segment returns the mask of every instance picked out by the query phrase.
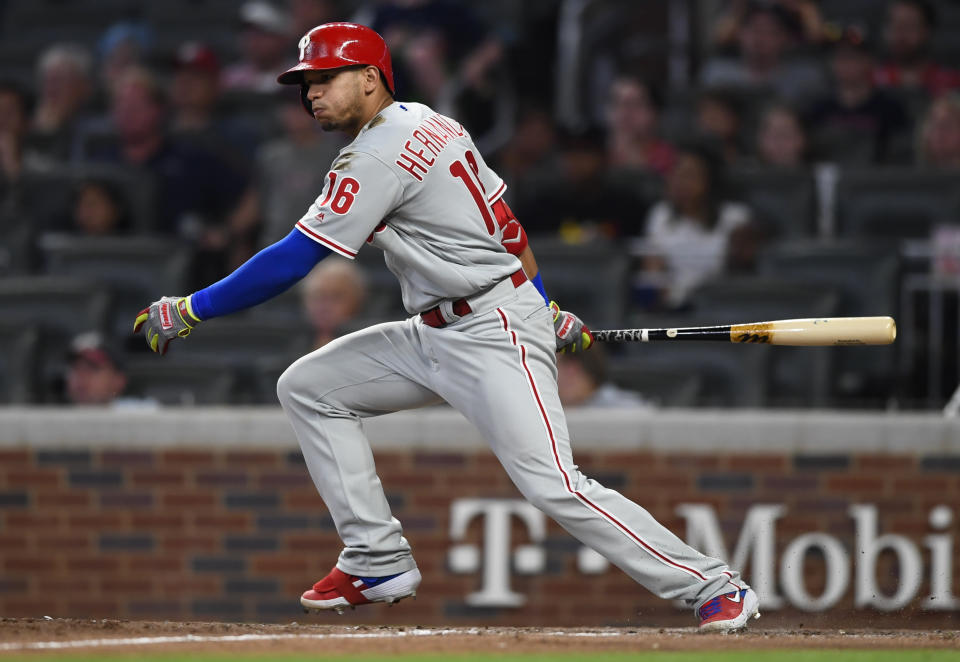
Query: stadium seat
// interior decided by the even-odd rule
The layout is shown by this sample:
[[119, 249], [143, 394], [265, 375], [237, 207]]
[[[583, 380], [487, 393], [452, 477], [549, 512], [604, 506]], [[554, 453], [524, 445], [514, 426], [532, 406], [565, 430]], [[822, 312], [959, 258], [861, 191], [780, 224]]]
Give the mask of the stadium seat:
[[956, 64], [960, 58], [960, 17], [960, 6], [953, 0], [939, 0], [935, 2], [938, 24], [932, 36], [932, 56], [936, 62]]
[[[722, 343], [694, 342], [681, 342], [673, 343], [666, 341], [638, 347], [629, 347], [624, 369], [655, 373], [672, 373], [676, 379], [691, 376], [699, 380], [702, 386], [695, 402], [697, 406], [716, 407], [762, 407], [766, 401], [766, 385], [771, 346], [756, 345], [742, 346]], [[616, 363], [611, 360], [610, 369], [613, 373]], [[639, 384], [633, 388], [640, 389]]]
[[754, 211], [756, 222], [775, 237], [813, 237], [816, 212], [816, 192], [813, 174], [807, 170], [783, 170], [754, 167], [738, 167], [728, 171], [727, 178], [730, 189], [730, 197], [748, 203]]
[[885, 92], [896, 98], [902, 104], [906, 110], [912, 126], [917, 127], [922, 121], [925, 113], [929, 106], [930, 100], [929, 92], [924, 87], [886, 87]]
[[279, 405], [276, 390], [278, 379], [288, 366], [298, 359], [301, 355], [291, 355], [269, 357], [255, 360], [252, 365], [253, 402], [258, 404]]
[[34, 387], [37, 353], [41, 335], [36, 328], [15, 323], [0, 321], [0, 404], [21, 404], [33, 402], [35, 396]]
[[20, 41], [13, 39], [9, 40], [4, 37], [0, 42], [0, 76], [5, 80], [16, 82], [28, 90], [35, 82], [35, 67], [39, 49], [36, 43], [31, 40]]
[[182, 406], [203, 405], [224, 405], [233, 403], [238, 380], [232, 368], [218, 361], [178, 357], [172, 353], [163, 360], [151, 355], [131, 362], [125, 367], [128, 378], [127, 394], [136, 397], [151, 398], [164, 405]]
[[699, 374], [687, 372], [682, 373], [670, 368], [656, 368], [649, 365], [640, 365], [629, 359], [617, 359], [611, 356], [608, 371], [609, 380], [619, 386], [634, 391], [661, 407], [694, 407], [700, 399], [703, 389], [703, 377]]
[[867, 163], [872, 163], [876, 158], [876, 145], [873, 136], [850, 131], [841, 127], [826, 126], [812, 130], [810, 136], [811, 151], [818, 161], [825, 161], [851, 167], [857, 167]]
[[660, 130], [666, 139], [672, 142], [682, 141], [689, 138], [693, 133], [696, 123], [695, 109], [697, 97], [699, 93], [695, 87], [683, 87], [678, 89], [670, 89], [667, 93], [663, 110], [660, 115]]
[[[664, 184], [663, 177], [654, 171], [638, 168], [619, 167], [610, 169], [608, 173], [608, 180], [616, 189], [632, 191], [637, 197], [638, 201], [648, 207], [663, 197]], [[642, 217], [638, 220], [642, 223]]]
[[[4, 5], [8, 25], [17, 27], [19, 31], [28, 32], [35, 29], [54, 26], [66, 28], [73, 26], [90, 26], [102, 31], [106, 25], [139, 9], [139, 3], [135, 0], [75, 0], [67, 3], [62, 0], [5, 0]], [[44, 47], [48, 43], [40, 42]]]
[[34, 242], [33, 230], [30, 219], [23, 217], [8, 220], [11, 226], [0, 230], [0, 277], [27, 274], [35, 267]]
[[[12, 20], [8, 16], [4, 19], [6, 24], [0, 42], [0, 61], [5, 69], [9, 67], [12, 72], [16, 66], [22, 67], [20, 75], [15, 74], [14, 78], [28, 85], [28, 89], [36, 84], [36, 66], [39, 57], [49, 45], [70, 42], [92, 46], [101, 35], [104, 27], [81, 22], [72, 25], [65, 21], [50, 20], [58, 15], [59, 9], [52, 9], [50, 14], [35, 20], [47, 22], [27, 26]], [[44, 2], [35, 4], [49, 5], [54, 4], [58, 7], [67, 8], [75, 3], [61, 2], [55, 3]]]
[[292, 328], [304, 328], [307, 322], [301, 301], [301, 284], [297, 284], [279, 295], [261, 303], [243, 313], [251, 319], [266, 323], [281, 324], [288, 324]]
[[165, 31], [176, 26], [192, 25], [203, 27], [222, 27], [236, 24], [239, 16], [239, 5], [233, 0], [168, 0], [164, 2], [149, 3], [145, 8], [147, 18], [157, 29]]
[[534, 252], [548, 296], [557, 301], [562, 308], [574, 312], [590, 326], [598, 328], [619, 326], [623, 322], [627, 293], [627, 274], [629, 261], [625, 250], [620, 245], [604, 242], [572, 245], [555, 238], [539, 237], [534, 245]]
[[955, 222], [960, 214], [960, 191], [955, 174], [927, 172], [914, 169], [887, 168], [883, 169], [843, 169], [837, 187], [837, 214], [839, 233], [847, 237], [865, 237], [881, 239], [904, 239], [929, 238], [932, 226], [942, 222]]
[[105, 315], [109, 302], [109, 294], [94, 283], [87, 280], [71, 277], [37, 276], [0, 278], [0, 307], [5, 322], [13, 322], [29, 326], [40, 326], [67, 335], [93, 330], [103, 330]]
[[820, 4], [819, 8], [826, 21], [840, 25], [864, 25], [870, 35], [880, 34], [880, 29], [883, 21], [886, 4], [875, 0], [832, 0]]
[[94, 282], [110, 291], [113, 296], [109, 324], [110, 330], [119, 335], [129, 333], [135, 313], [160, 296], [184, 292], [186, 274], [191, 256], [190, 247], [169, 238], [149, 236], [113, 237], [76, 237], [71, 235], [47, 234], [40, 238], [39, 246], [46, 272], [51, 275], [80, 278]]
[[[700, 288], [692, 295], [693, 321], [699, 324], [727, 324], [784, 319], [827, 317], [838, 315], [840, 293], [829, 287], [810, 287], [802, 282], [778, 280], [770, 278], [739, 278], [720, 280]], [[824, 406], [829, 398], [831, 367], [835, 352], [831, 348], [777, 347], [771, 350], [769, 378], [766, 384], [768, 405], [781, 407], [810, 406]]]
[[234, 367], [249, 366], [256, 358], [279, 357], [307, 350], [309, 343], [309, 334], [304, 330], [293, 328], [286, 324], [277, 324], [251, 320], [241, 316], [226, 316], [205, 322], [185, 341], [176, 341], [169, 352], [179, 359], [208, 360]]
[[38, 333], [38, 351], [37, 370], [34, 390], [44, 402], [56, 391], [51, 384], [62, 377], [63, 365], [69, 342], [74, 335], [88, 331], [103, 331], [110, 300], [109, 294], [94, 283], [75, 278], [46, 276], [0, 277], [0, 308], [5, 323], [17, 324]]
[[79, 182], [92, 179], [107, 180], [118, 188], [129, 208], [135, 231], [146, 232], [153, 230], [155, 219], [155, 183], [150, 173], [115, 166], [86, 164], [82, 167], [58, 169], [47, 173], [26, 174], [22, 179], [20, 187], [23, 205], [37, 221], [35, 228], [39, 231], [54, 229], [56, 224], [69, 214], [73, 192]]
[[[762, 275], [794, 281], [811, 289], [835, 289], [839, 296], [837, 314], [844, 316], [896, 316], [898, 308], [899, 258], [897, 252], [885, 246], [859, 241], [830, 243], [812, 242], [798, 242], [773, 246], [759, 257], [759, 270]], [[896, 345], [882, 347], [846, 347], [834, 350], [834, 368], [831, 382], [833, 395], [842, 401], [835, 404], [878, 405], [896, 378]]]
[[817, 241], [780, 243], [764, 250], [758, 258], [758, 269], [761, 275], [805, 284], [809, 287], [822, 287], [835, 288], [840, 294], [839, 315], [886, 315], [895, 313], [897, 301], [897, 281], [899, 266], [898, 252], [883, 244], [861, 240], [851, 241], [821, 242]]
[[[268, 93], [234, 90], [226, 91], [218, 102], [218, 107], [222, 115], [229, 118], [233, 123], [241, 125], [249, 132], [253, 134], [260, 143], [283, 135], [283, 128], [278, 115], [278, 109], [289, 104], [292, 100], [278, 84], [276, 93]], [[322, 164], [320, 169], [328, 168], [329, 164]]]
[[389, 320], [400, 319], [409, 316], [403, 306], [400, 284], [395, 275], [387, 268], [382, 250], [366, 247], [358, 252], [357, 262], [363, 271], [367, 282], [367, 301], [365, 305], [364, 314], [374, 318]]

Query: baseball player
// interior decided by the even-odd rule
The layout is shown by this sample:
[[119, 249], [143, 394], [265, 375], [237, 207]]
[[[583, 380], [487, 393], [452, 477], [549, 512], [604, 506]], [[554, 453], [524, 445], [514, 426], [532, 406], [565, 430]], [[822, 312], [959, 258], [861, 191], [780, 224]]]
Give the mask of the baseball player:
[[326, 610], [377, 602], [392, 603], [415, 593], [422, 579], [399, 521], [392, 516], [361, 421], [366, 417], [447, 401], [479, 428], [522, 495], [657, 596], [683, 600], [695, 610], [702, 630], [736, 631], [759, 613], [757, 595], [723, 561], [703, 556], [657, 522], [646, 510], [581, 473], [573, 461], [569, 436], [558, 396], [556, 351], [586, 351], [594, 340], [580, 319], [549, 301], [524, 231], [504, 200], [505, 183], [486, 165], [463, 125], [418, 103], [396, 102], [390, 55], [384, 40], [370, 28], [350, 23], [327, 23], [311, 30], [299, 41], [299, 63], [278, 77], [281, 84], [300, 85], [303, 106], [328, 131], [341, 131], [354, 138], [333, 161], [322, 192], [287, 237], [263, 250], [223, 280], [185, 297], [163, 297], [138, 314], [134, 331], [142, 330], [151, 349], [164, 355], [172, 338], [185, 337], [204, 320], [256, 305], [292, 286], [332, 251], [352, 259], [366, 243], [382, 250], [388, 267], [399, 278], [408, 319], [376, 325], [340, 338], [295, 361], [278, 380], [278, 396], [298, 438], [310, 474], [345, 545], [334, 568], [300, 598], [307, 610]]

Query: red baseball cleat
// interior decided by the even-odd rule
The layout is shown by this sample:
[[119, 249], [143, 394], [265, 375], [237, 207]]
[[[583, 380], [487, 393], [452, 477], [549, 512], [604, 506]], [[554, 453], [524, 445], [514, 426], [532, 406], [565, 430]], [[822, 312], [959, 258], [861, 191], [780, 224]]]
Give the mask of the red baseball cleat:
[[729, 633], [745, 629], [750, 618], [760, 618], [758, 597], [752, 589], [746, 588], [717, 596], [709, 600], [701, 606], [698, 613], [700, 619], [699, 632], [716, 632]]
[[417, 568], [398, 574], [375, 578], [363, 578], [347, 574], [334, 567], [328, 575], [314, 585], [312, 589], [303, 593], [300, 601], [306, 612], [312, 611], [334, 610], [341, 614], [346, 608], [353, 608], [358, 605], [380, 602], [392, 604], [408, 596], [416, 597], [416, 591], [421, 581], [421, 574]]

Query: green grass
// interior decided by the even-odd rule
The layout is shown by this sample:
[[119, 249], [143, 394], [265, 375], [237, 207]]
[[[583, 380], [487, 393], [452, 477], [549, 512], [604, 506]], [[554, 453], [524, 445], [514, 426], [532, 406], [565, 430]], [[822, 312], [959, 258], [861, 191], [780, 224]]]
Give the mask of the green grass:
[[721, 651], [658, 651], [630, 653], [604, 652], [566, 654], [561, 653], [513, 655], [493, 652], [485, 654], [473, 653], [461, 655], [441, 654], [408, 654], [375, 656], [361, 655], [326, 657], [313, 654], [251, 653], [168, 653], [112, 654], [108, 652], [75, 654], [62, 652], [9, 657], [0, 653], [0, 662], [25, 662], [56, 659], [72, 662], [315, 662], [377, 662], [381, 660], [412, 662], [439, 662], [446, 659], [461, 662], [646, 662], [913, 662], [960, 662], [960, 650], [780, 650]]

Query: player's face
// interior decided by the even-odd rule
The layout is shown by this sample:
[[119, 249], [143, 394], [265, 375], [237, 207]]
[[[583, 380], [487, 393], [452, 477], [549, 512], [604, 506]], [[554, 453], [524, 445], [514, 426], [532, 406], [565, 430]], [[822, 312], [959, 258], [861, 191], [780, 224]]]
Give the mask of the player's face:
[[319, 121], [324, 131], [352, 131], [359, 128], [362, 118], [362, 104], [364, 96], [363, 79], [360, 70], [352, 68], [321, 71], [309, 71], [304, 73], [304, 79], [308, 87], [307, 97], [311, 105], [315, 119]]

